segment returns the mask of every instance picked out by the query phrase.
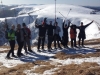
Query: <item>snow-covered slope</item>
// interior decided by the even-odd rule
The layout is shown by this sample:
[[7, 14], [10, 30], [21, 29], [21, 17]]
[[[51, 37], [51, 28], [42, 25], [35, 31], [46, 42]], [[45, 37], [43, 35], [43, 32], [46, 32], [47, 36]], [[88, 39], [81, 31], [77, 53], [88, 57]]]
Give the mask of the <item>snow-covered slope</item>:
[[[60, 27], [62, 27], [63, 18], [64, 19], [66, 18], [67, 21], [69, 19], [72, 23], [78, 25], [79, 27], [81, 20], [84, 24], [84, 25], [91, 22], [93, 19], [94, 21], [86, 30], [87, 39], [89, 39], [98, 38], [100, 34], [99, 33], [100, 23], [99, 19], [100, 21], [100, 14], [90, 14], [90, 12], [94, 10], [90, 9], [84, 7], [72, 5], [61, 4], [57, 4], [56, 9], [56, 11], [57, 21]], [[48, 24], [50, 20], [52, 20], [54, 24], [55, 12], [55, 6], [54, 4], [40, 5], [36, 5], [32, 4], [34, 5], [20, 5], [16, 6], [10, 10], [14, 10], [15, 8], [17, 15], [16, 17], [8, 17], [6, 18], [8, 23], [11, 25], [12, 24], [16, 25], [18, 23], [22, 24], [24, 21], [31, 30], [32, 32], [32, 45], [35, 41], [36, 43], [36, 41], [38, 34], [38, 29], [35, 28], [34, 23], [35, 19], [38, 18], [38, 22], [40, 25], [43, 20], [43, 18], [47, 17], [47, 22]], [[1, 35], [3, 36], [1, 39], [0, 37], [0, 42], [2, 42], [2, 45], [5, 41], [3, 40], [5, 39], [4, 36], [4, 34], [0, 34]], [[1, 18], [0, 19], [1, 20], [0, 22], [5, 20]], [[62, 32], [61, 30], [60, 36], [62, 36]], [[68, 15], [69, 10], [70, 12]], [[63, 16], [61, 15], [62, 13], [63, 15]], [[0, 31], [2, 31], [1, 28]], [[70, 10], [71, 8], [71, 12]], [[28, 14], [29, 12], [29, 16]]]

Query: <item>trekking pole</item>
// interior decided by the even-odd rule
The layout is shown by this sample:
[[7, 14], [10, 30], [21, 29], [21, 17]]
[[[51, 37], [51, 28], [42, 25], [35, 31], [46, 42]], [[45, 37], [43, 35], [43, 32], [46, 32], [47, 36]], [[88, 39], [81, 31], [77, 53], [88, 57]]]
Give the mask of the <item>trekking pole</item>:
[[[65, 19], [65, 20], [69, 20], [68, 21], [70, 20], [66, 19], [66, 17], [59, 12]], [[72, 24], [71, 21], [70, 23]]]
[[62, 16], [66, 19], [64, 15], [63, 15], [59, 12]]
[[71, 10], [71, 9], [70, 9], [67, 15], [67, 18], [69, 14]]
[[[59, 12], [65, 19], [67, 19], [64, 15]], [[70, 13], [71, 9], [70, 9], [67, 15], [67, 18], [69, 13]]]
[[56, 0], [55, 1], [55, 24], [56, 22]]

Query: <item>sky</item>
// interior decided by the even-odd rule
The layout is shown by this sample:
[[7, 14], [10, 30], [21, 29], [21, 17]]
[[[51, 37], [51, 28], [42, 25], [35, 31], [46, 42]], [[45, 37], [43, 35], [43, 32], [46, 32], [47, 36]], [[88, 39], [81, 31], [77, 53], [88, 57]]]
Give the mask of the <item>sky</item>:
[[[60, 4], [58, 3], [65, 4], [69, 4], [76, 5], [89, 6], [100, 6], [100, 0], [56, 0], [56, 3]], [[2, 1], [4, 5], [13, 4], [51, 4], [55, 3], [55, 0], [2, 0]]]

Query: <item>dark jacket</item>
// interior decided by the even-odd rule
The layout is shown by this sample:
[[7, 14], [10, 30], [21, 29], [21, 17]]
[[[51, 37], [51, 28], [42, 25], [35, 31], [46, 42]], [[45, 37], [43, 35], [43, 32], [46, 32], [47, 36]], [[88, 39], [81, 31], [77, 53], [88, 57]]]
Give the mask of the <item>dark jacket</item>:
[[24, 30], [25, 38], [31, 39], [31, 30], [28, 28], [22, 28], [23, 32]]
[[51, 25], [47, 25], [47, 35], [52, 36], [53, 36], [53, 29], [57, 28], [56, 27]]
[[67, 36], [68, 38], [68, 29], [70, 25], [70, 22], [69, 22], [67, 27], [65, 29], [65, 22], [63, 22], [62, 26], [63, 32], [63, 36]]
[[86, 27], [88, 27], [93, 21], [92, 22], [86, 25], [77, 27], [80, 31], [79, 30], [78, 38], [86, 39], [86, 35], [85, 31]]
[[61, 33], [61, 28], [59, 26], [55, 26], [56, 28], [54, 30], [54, 34], [58, 34], [58, 36], [60, 31]]
[[17, 29], [16, 32], [16, 37], [17, 41], [23, 42], [24, 41], [24, 37], [25, 33], [24, 33], [23, 29]]
[[47, 26], [46, 25], [42, 26], [44, 25], [35, 25], [37, 29], [38, 27], [39, 29], [39, 36], [45, 36], [47, 28]]

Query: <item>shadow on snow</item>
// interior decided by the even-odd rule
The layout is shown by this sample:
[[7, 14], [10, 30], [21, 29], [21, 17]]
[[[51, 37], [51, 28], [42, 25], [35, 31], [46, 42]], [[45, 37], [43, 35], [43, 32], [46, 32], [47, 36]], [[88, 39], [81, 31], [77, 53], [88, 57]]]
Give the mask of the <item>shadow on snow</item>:
[[37, 60], [49, 60], [49, 58], [50, 58], [55, 55], [55, 54], [59, 52], [63, 52], [67, 54], [86, 54], [96, 52], [96, 50], [92, 48], [69, 48], [65, 49], [60, 49], [52, 50], [52, 52], [48, 52], [48, 50], [45, 50], [41, 52], [37, 52], [35, 49], [34, 52], [28, 52], [28, 54], [23, 56], [19, 58], [17, 58], [24, 62], [33, 62]]

